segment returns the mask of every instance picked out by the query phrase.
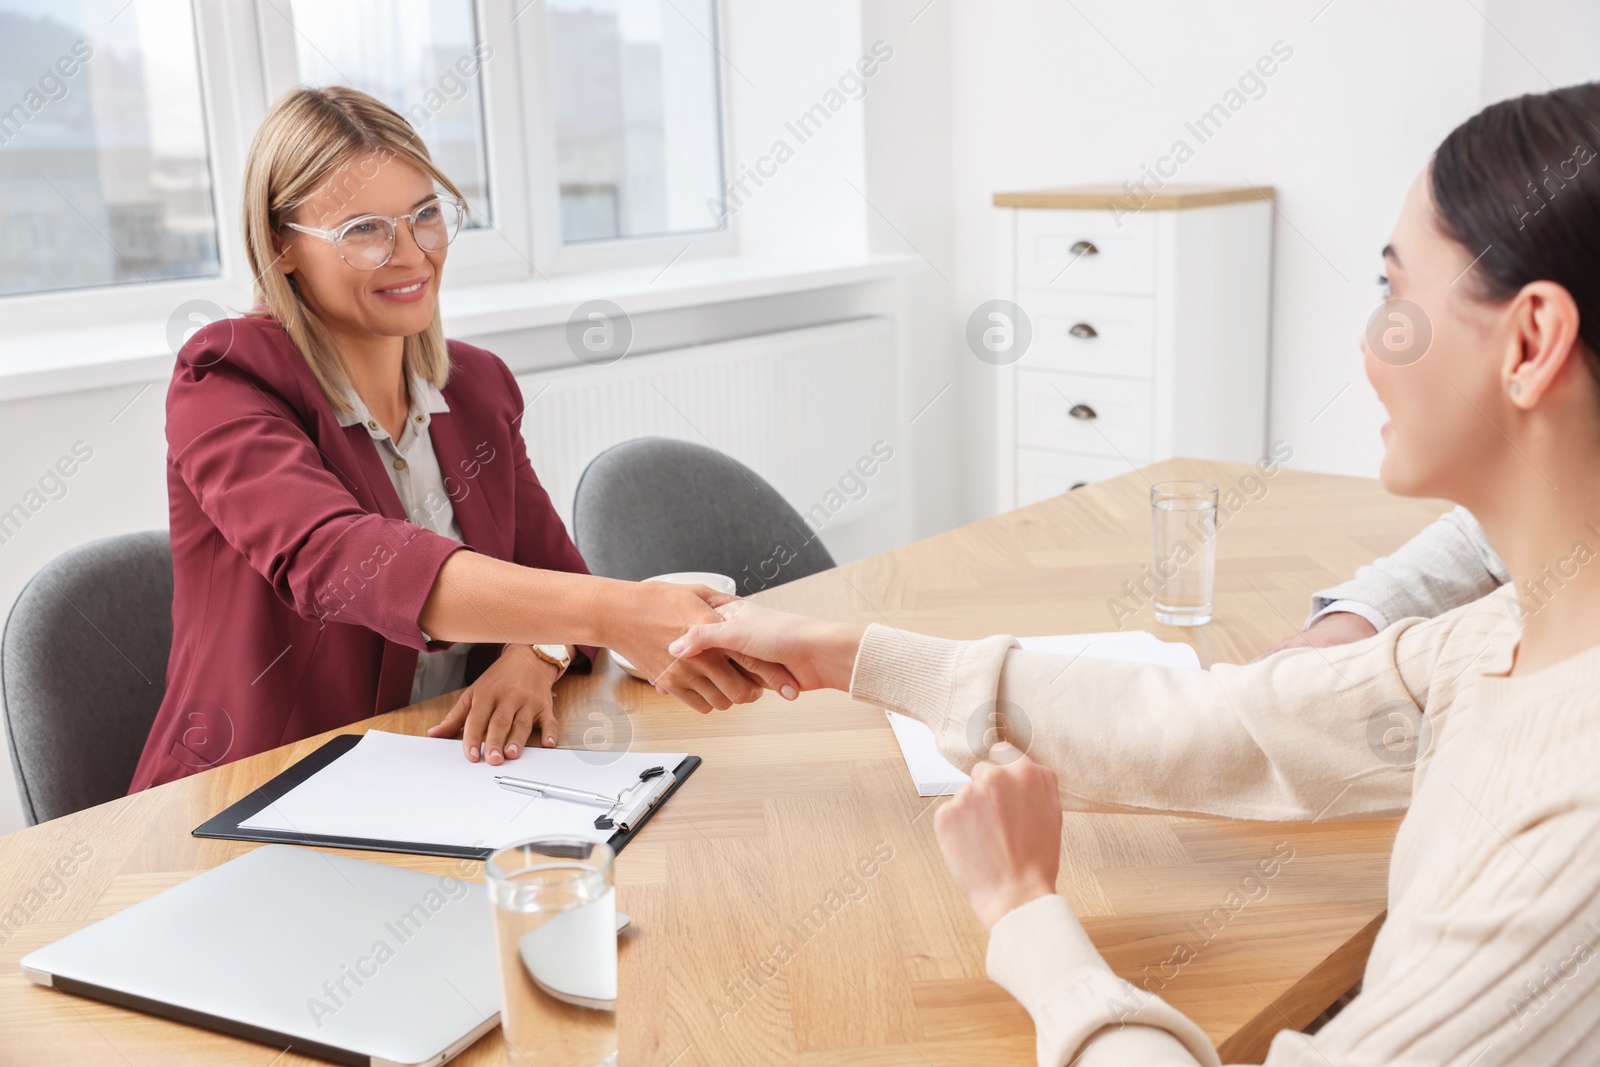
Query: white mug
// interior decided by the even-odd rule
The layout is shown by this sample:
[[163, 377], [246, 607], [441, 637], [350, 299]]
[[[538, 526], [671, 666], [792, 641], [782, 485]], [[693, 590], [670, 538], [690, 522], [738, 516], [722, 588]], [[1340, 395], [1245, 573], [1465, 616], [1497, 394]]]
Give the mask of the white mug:
[[[688, 585], [704, 585], [714, 590], [731, 596], [737, 593], [737, 584], [734, 578], [714, 572], [698, 572], [689, 571], [664, 574], [645, 579], [649, 581]], [[650, 680], [622, 656], [612, 649], [610, 656], [619, 667], [631, 676], [646, 681]]]
[[644, 579], [649, 581], [688, 585], [703, 585], [730, 596], [737, 594], [737, 584], [734, 578], [715, 572], [704, 572], [686, 571], [663, 574]]

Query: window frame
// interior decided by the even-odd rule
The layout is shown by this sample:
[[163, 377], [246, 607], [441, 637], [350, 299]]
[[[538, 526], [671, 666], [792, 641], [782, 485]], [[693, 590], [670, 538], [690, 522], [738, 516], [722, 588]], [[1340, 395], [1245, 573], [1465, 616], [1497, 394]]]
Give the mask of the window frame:
[[[533, 216], [534, 264], [543, 275], [558, 275], [666, 263], [678, 259], [736, 254], [739, 244], [730, 216], [719, 229], [567, 243], [562, 239], [556, 133], [550, 77], [550, 35], [543, 0], [527, 0], [541, 14], [538, 19], [519, 20], [518, 51], [525, 58], [519, 67], [527, 78], [524, 94], [526, 105], [524, 138]], [[726, 73], [726, 20], [724, 0], [709, 0], [713, 21], [713, 62], [716, 85], [718, 161], [724, 195], [732, 163], [729, 149], [731, 120]]]
[[[718, 229], [568, 243], [561, 238], [555, 131], [551, 103], [547, 7], [539, 0], [471, 0], [479, 40], [496, 49], [483, 63], [476, 83], [482, 95], [488, 187], [493, 221], [491, 228], [464, 231], [451, 248], [449, 271], [452, 288], [537, 280], [632, 267], [663, 267], [679, 260], [737, 254], [738, 235], [731, 217]], [[292, 28], [281, 0], [189, 0], [217, 229], [219, 272], [212, 276], [0, 296], [0, 315], [11, 332], [26, 334], [151, 321], [150, 310], [203, 299], [234, 313], [248, 311], [254, 292], [241, 226], [244, 165], [251, 141], [271, 101], [299, 80]], [[714, 24], [713, 57], [717, 104], [717, 160], [725, 192], [731, 165], [731, 110], [726, 56], [726, 0], [709, 0]]]
[[[260, 72], [255, 51], [248, 48], [234, 56], [228, 46], [237, 39], [237, 9], [224, 0], [191, 0], [198, 77], [217, 230], [219, 269], [216, 275], [141, 283], [133, 282], [0, 296], [0, 318], [16, 333], [33, 333], [80, 327], [100, 327], [149, 318], [150, 305], [177, 307], [185, 302], [204, 300], [230, 310], [245, 311], [252, 294], [240, 219], [244, 164], [250, 137], [265, 111], [259, 94]], [[218, 63], [218, 57], [229, 57], [235, 61]]]

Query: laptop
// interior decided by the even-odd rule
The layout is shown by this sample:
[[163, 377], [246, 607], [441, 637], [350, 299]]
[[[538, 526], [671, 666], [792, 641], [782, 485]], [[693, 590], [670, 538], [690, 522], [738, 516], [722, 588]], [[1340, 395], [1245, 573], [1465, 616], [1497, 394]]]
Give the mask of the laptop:
[[500, 999], [491, 909], [480, 884], [292, 846], [268, 844], [23, 957], [21, 970], [33, 982], [340, 1063], [377, 1067], [443, 1064], [498, 1024]]

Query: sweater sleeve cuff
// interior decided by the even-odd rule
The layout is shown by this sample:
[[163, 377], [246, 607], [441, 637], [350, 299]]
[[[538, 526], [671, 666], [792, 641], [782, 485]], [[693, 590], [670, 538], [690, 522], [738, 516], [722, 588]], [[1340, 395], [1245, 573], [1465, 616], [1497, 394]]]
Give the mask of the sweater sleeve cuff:
[[935, 727], [949, 705], [954, 688], [955, 672], [960, 650], [958, 642], [903, 631], [878, 624], [869, 624], [861, 641], [853, 667], [849, 693], [853, 698], [909, 714]]
[[1207, 1035], [1193, 1022], [1158, 997], [1116, 976], [1102, 959], [1066, 900], [1057, 893], [1032, 900], [1004, 915], [992, 928], [986, 961], [987, 974], [1020, 1002], [1035, 1022], [1040, 1065], [1070, 1063], [1090, 1040], [1115, 1040], [1114, 1035], [1101, 1031], [1118, 1030], [1130, 1024], [1161, 1029], [1176, 1038], [1200, 1064], [1216, 1065], [1220, 1060]]
[[1341, 612], [1354, 614], [1368, 621], [1379, 633], [1388, 628], [1389, 619], [1375, 607], [1353, 599], [1329, 599], [1321, 595], [1313, 596], [1313, 609], [1303, 628], [1308, 628], [1318, 620], [1329, 614]]
[[922, 635], [872, 623], [865, 632], [855, 659], [850, 686], [851, 697], [912, 716], [932, 728], [943, 756], [965, 771], [987, 754], [989, 743], [1000, 739], [994, 731], [1008, 720], [995, 705], [1000, 675], [1007, 652], [1017, 645], [1015, 638], [1000, 635], [966, 643]]

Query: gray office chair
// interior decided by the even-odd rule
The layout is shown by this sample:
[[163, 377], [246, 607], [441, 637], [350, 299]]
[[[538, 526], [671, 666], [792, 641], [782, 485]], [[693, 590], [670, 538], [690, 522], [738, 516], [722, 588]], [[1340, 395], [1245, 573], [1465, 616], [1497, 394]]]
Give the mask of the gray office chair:
[[662, 438], [639, 438], [611, 447], [594, 458], [582, 474], [575, 494], [573, 520], [575, 543], [594, 574], [634, 581], [674, 571], [713, 571], [736, 579], [739, 593], [745, 595], [834, 567], [833, 558], [794, 508], [756, 472], [716, 450], [698, 444]]
[[13, 766], [25, 816], [32, 825], [125, 795], [163, 695], [172, 636], [173, 566], [167, 531], [147, 531], [95, 541], [63, 553], [38, 572], [16, 600], [0, 640], [0, 694]]

